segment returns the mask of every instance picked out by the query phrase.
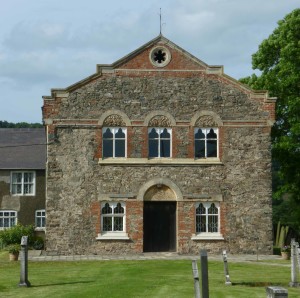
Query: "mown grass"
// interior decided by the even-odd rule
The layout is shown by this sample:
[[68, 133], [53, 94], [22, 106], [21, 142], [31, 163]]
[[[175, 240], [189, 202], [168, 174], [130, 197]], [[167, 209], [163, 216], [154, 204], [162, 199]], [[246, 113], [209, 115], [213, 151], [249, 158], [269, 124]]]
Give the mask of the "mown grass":
[[[7, 253], [0, 252], [0, 297], [131, 297], [181, 297], [194, 297], [194, 290], [191, 261], [187, 260], [173, 261], [169, 260], [113, 261], [47, 262], [29, 262], [29, 269], [28, 278], [32, 285], [30, 288], [18, 288], [20, 273], [20, 262], [9, 262]], [[229, 272], [233, 286], [225, 286], [223, 262], [209, 261], [209, 285], [211, 298], [246, 298], [251, 297], [266, 298], [266, 293], [265, 287], [269, 285], [279, 285], [289, 289], [289, 298], [300, 297], [300, 289], [289, 288], [290, 274], [289, 261], [279, 261], [271, 264], [258, 262], [246, 263], [229, 263]]]

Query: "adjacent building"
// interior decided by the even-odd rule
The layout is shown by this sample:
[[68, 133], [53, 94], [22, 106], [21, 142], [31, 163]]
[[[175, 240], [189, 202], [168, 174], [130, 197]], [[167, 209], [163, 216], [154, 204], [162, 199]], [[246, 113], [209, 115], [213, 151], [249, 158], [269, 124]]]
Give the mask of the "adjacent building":
[[[233, 253], [255, 253], [258, 247], [260, 253], [272, 253], [271, 165], [270, 134], [275, 115], [275, 101], [264, 91], [253, 91], [225, 74], [222, 66], [209, 66], [163, 36], [159, 36], [111, 65], [105, 64], [97, 65], [96, 73], [64, 89], [51, 89], [51, 96], [44, 96], [43, 117], [47, 132], [46, 246], [48, 251], [56, 251], [62, 254], [128, 254], [146, 252], [173, 251], [183, 254], [198, 253], [201, 248], [217, 254], [224, 248]], [[14, 210], [18, 208], [9, 205], [8, 210]], [[33, 208], [43, 209], [42, 205]], [[8, 172], [8, 179], [12, 174]]]
[[45, 177], [46, 155], [46, 136], [44, 128], [1, 128], [0, 131], [0, 229], [9, 228], [19, 223], [25, 225], [34, 224], [37, 231], [44, 233], [45, 225]]

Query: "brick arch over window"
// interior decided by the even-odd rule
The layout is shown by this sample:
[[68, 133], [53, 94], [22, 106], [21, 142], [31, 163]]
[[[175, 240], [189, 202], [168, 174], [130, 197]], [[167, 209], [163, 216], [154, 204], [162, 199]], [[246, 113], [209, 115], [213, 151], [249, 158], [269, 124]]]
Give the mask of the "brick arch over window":
[[[125, 127], [131, 126], [131, 122], [127, 115], [123, 112], [118, 110], [108, 110], [102, 114], [98, 122], [98, 125], [103, 126], [103, 125], [108, 126], [127, 126]], [[111, 122], [115, 121], [119, 121], [122, 123], [115, 123], [117, 124], [108, 125], [111, 120]]]
[[137, 200], [142, 201], [145, 199], [145, 196], [150, 189], [154, 186], [165, 186], [171, 190], [174, 194], [174, 200], [179, 201], [181, 201], [183, 198], [182, 193], [178, 186], [173, 182], [170, 180], [166, 178], [155, 178], [145, 183], [140, 189], [137, 196]]
[[144, 126], [163, 127], [171, 127], [176, 125], [176, 123], [175, 119], [170, 113], [163, 111], [153, 111], [146, 115], [144, 122]]
[[192, 117], [191, 122], [191, 126], [201, 126], [214, 127], [218, 127], [223, 125], [223, 123], [219, 115], [211, 111], [199, 111]]

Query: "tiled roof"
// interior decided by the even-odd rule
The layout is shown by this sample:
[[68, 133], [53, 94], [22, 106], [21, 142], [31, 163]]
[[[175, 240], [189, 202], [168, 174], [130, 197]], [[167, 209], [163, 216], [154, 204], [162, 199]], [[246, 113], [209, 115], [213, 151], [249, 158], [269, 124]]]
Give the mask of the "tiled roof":
[[0, 128], [0, 169], [45, 169], [46, 157], [46, 136], [44, 128]]

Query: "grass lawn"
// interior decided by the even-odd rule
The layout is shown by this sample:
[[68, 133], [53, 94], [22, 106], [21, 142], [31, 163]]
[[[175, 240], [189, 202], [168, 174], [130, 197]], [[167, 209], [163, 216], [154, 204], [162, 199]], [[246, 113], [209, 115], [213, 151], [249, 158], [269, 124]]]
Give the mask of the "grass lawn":
[[[127, 298], [136, 297], [153, 297], [158, 298], [181, 297], [194, 297], [194, 288], [191, 261], [187, 260], [173, 261], [169, 260], [109, 261], [29, 262], [28, 278], [32, 285], [28, 288], [18, 288], [20, 273], [20, 262], [9, 262], [7, 252], [0, 252], [0, 297], [123, 297]], [[209, 285], [211, 298], [246, 298], [253, 297], [266, 298], [265, 286], [270, 285], [279, 285], [288, 289], [290, 298], [300, 298], [300, 288], [289, 288], [290, 274], [289, 261], [278, 260], [277, 262], [267, 263], [256, 262], [250, 263], [231, 263], [229, 258], [229, 272], [233, 286], [225, 286], [223, 262], [209, 261]], [[200, 272], [200, 263], [198, 267]]]

